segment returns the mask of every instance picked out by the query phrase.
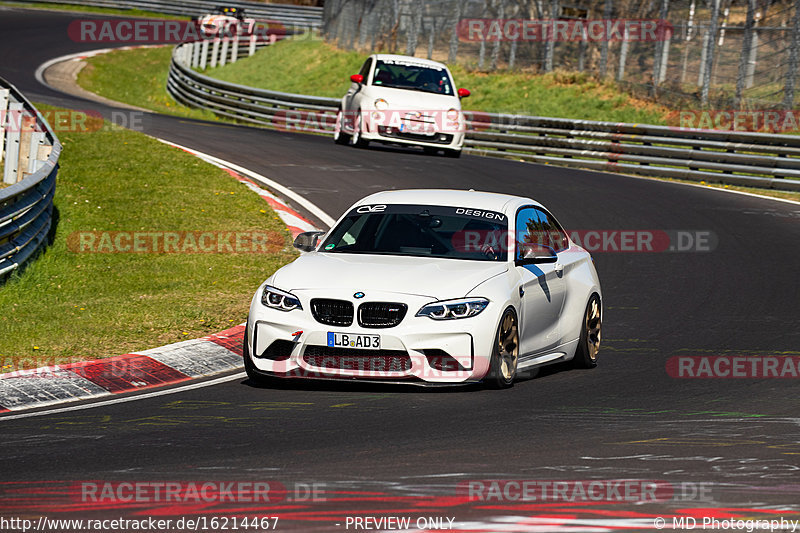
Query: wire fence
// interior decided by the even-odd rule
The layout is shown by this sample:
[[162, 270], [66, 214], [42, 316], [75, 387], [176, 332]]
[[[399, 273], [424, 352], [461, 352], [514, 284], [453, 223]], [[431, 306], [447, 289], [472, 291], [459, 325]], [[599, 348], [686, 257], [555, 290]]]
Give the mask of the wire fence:
[[[800, 1], [744, 0], [602, 0], [597, 2], [562, 0], [326, 0], [323, 15], [323, 36], [341, 48], [366, 52], [383, 51], [433, 59], [485, 71], [518, 70], [547, 73], [557, 69], [589, 73], [602, 78], [612, 78], [631, 91], [674, 104], [704, 105], [719, 108], [752, 109], [794, 108], [800, 101], [795, 87], [800, 66]], [[649, 23], [656, 31], [639, 31]]]

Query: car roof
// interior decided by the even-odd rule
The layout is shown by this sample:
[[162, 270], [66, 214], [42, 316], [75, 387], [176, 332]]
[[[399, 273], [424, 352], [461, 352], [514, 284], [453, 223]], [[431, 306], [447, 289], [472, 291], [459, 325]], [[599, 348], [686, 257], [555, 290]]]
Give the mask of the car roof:
[[442, 189], [408, 189], [384, 191], [373, 194], [361, 200], [358, 205], [373, 204], [377, 203], [398, 204], [436, 205], [445, 206], [462, 207], [500, 212], [505, 212], [507, 206], [525, 204], [541, 206], [541, 204], [529, 198], [514, 196], [505, 194], [468, 190]]
[[447, 68], [444, 64], [436, 61], [410, 56], [399, 55], [395, 54], [374, 54], [375, 60], [382, 60], [407, 61], [422, 65], [427, 65], [439, 68]]

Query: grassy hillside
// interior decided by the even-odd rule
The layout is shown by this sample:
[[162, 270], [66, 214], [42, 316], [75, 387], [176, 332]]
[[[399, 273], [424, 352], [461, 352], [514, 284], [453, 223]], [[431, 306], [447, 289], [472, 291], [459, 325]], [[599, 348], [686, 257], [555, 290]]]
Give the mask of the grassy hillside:
[[[634, 99], [622, 92], [612, 83], [601, 84], [585, 74], [556, 72], [546, 75], [512, 72], [485, 73], [469, 71], [460, 66], [453, 66], [452, 71], [458, 86], [470, 89], [473, 95], [462, 103], [466, 109], [490, 112], [502, 112], [581, 119], [663, 124], [669, 111], [664, 107]], [[358, 71], [366, 56], [360, 53], [343, 51], [318, 40], [286, 40], [258, 52], [251, 58], [207, 71], [208, 75], [231, 82], [273, 90], [333, 97], [342, 96], [350, 85], [349, 75]]]

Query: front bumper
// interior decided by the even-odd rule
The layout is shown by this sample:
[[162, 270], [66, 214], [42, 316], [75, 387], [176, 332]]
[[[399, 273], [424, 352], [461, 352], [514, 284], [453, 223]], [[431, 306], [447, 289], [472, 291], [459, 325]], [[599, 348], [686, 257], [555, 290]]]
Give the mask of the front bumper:
[[450, 127], [444, 127], [436, 121], [418, 129], [409, 129], [406, 122], [394, 122], [383, 120], [377, 121], [368, 119], [364, 121], [364, 130], [361, 134], [364, 140], [379, 142], [392, 143], [452, 150], [461, 150], [465, 135], [464, 130]]
[[[396, 327], [366, 328], [355, 323], [348, 327], [338, 327], [322, 324], [315, 319], [310, 310], [310, 296], [298, 291], [293, 292], [301, 301], [304, 309], [285, 312], [261, 305], [260, 290], [252, 302], [247, 326], [248, 352], [256, 371], [277, 377], [338, 379], [421, 384], [454, 384], [480, 381], [487, 372], [499, 314], [490, 303], [482, 313], [470, 318], [440, 321], [414, 316], [420, 308], [433, 300], [427, 297], [372, 292], [364, 302], [353, 299], [352, 294], [327, 294], [323, 297], [352, 301], [357, 309], [360, 303], [375, 301], [391, 301], [408, 304], [408, 313]], [[329, 333], [380, 336], [380, 350], [329, 346]]]

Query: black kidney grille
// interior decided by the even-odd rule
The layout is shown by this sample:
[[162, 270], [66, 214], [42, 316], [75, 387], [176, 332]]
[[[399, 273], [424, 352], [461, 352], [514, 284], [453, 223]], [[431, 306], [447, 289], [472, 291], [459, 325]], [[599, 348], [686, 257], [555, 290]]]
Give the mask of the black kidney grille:
[[311, 309], [313, 317], [320, 323], [332, 326], [349, 326], [353, 324], [354, 311], [354, 307], [352, 303], [344, 300], [328, 299], [311, 299]]
[[388, 302], [367, 302], [360, 305], [358, 309], [358, 322], [362, 327], [369, 328], [385, 328], [397, 326], [402, 321], [406, 314], [407, 310], [407, 305], [402, 303]]

